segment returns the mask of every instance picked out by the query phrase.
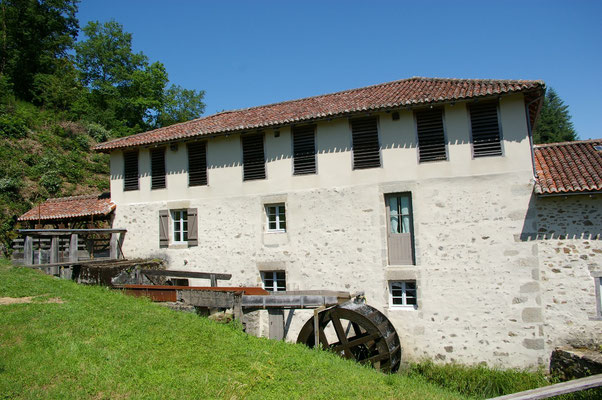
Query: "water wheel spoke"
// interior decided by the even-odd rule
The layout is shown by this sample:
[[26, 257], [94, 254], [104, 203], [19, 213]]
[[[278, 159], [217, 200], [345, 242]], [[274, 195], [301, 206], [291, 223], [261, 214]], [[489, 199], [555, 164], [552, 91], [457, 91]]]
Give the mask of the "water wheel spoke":
[[349, 343], [346, 336], [345, 331], [340, 320], [337, 315], [332, 314], [332, 322], [336, 333], [338, 338], [341, 345], [336, 347], [342, 347], [343, 353], [344, 351], [345, 358], [355, 358], [349, 347]]
[[[380, 333], [376, 332], [371, 334], [367, 332], [348, 339], [347, 347], [352, 348], [366, 343], [372, 341], [380, 336]], [[343, 349], [340, 342], [330, 345], [333, 346], [333, 351], [338, 352]], [[367, 345], [366, 348], [370, 349]]]

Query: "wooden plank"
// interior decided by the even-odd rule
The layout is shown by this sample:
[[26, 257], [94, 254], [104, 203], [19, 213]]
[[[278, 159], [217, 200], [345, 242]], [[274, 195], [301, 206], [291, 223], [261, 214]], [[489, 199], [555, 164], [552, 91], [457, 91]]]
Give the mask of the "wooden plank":
[[78, 234], [74, 233], [72, 233], [70, 238], [69, 255], [69, 261], [72, 262], [77, 262], [78, 260]]
[[111, 233], [110, 244], [110, 258], [114, 259], [118, 259], [119, 257], [118, 239], [118, 233]]
[[[146, 275], [161, 276], [166, 276], [180, 278], [188, 278], [211, 279], [213, 275], [216, 280], [230, 280], [233, 276], [230, 274], [213, 273], [201, 272], [190, 271], [168, 270], [158, 270], [142, 269], [141, 272]], [[217, 284], [212, 282], [211, 286], [217, 286]]]
[[284, 340], [284, 310], [280, 309], [268, 309], [269, 333], [269, 339], [280, 340]]
[[602, 386], [602, 374], [596, 375], [560, 383], [531, 390], [515, 393], [493, 398], [497, 400], [529, 400], [542, 399], [560, 395]]
[[[26, 264], [20, 265], [21, 267], [30, 268], [54, 267], [63, 266], [81, 265], [88, 264], [92, 264], [96, 263], [99, 264], [111, 262], [111, 258], [96, 258], [93, 260], [81, 260], [74, 262], [69, 261], [53, 263], [43, 264], [42, 265], [38, 264]], [[118, 265], [110, 263], [109, 266], [113, 266]], [[119, 260], [123, 262], [128, 260]]]
[[32, 236], [26, 236], [24, 244], [24, 264], [33, 264], [33, 240]]
[[127, 232], [127, 229], [112, 229], [106, 228], [108, 229], [18, 229], [17, 232], [23, 234], [29, 234], [39, 236], [53, 236], [58, 234], [61, 235], [69, 235], [75, 233], [87, 234], [94, 233], [123, 233]]
[[177, 298], [185, 303], [200, 307], [215, 308], [234, 308], [234, 294], [231, 292], [207, 291], [189, 290], [177, 290]]

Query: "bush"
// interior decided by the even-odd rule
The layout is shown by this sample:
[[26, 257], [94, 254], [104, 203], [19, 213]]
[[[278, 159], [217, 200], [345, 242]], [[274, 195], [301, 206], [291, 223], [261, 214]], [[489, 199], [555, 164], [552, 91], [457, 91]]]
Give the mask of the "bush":
[[27, 125], [25, 121], [21, 118], [15, 115], [5, 114], [0, 115], [0, 136], [9, 138], [18, 139], [26, 137], [28, 132]]
[[111, 131], [106, 129], [102, 125], [95, 123], [89, 123], [87, 126], [87, 131], [88, 135], [98, 142], [103, 142], [107, 140], [111, 137]]

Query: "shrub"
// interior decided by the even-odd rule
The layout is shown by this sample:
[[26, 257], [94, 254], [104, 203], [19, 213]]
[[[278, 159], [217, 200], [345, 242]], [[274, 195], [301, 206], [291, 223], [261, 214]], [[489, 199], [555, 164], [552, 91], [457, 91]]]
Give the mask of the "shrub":
[[0, 117], [0, 136], [9, 138], [18, 139], [26, 137], [28, 131], [26, 122], [21, 118], [16, 115], [6, 114], [2, 114]]
[[88, 135], [98, 142], [103, 142], [107, 140], [107, 139], [111, 137], [111, 131], [106, 129], [102, 125], [95, 123], [89, 123], [87, 126], [87, 131]]

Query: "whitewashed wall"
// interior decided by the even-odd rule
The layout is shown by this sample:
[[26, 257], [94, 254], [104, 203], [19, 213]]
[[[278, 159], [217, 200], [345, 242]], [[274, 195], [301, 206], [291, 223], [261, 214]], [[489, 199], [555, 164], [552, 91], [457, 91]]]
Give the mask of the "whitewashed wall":
[[[351, 136], [347, 118], [318, 123], [317, 175], [292, 176], [290, 128], [279, 128], [279, 138], [270, 129], [266, 131], [267, 180], [242, 182], [242, 151], [238, 134], [210, 139], [207, 148], [209, 186], [187, 188], [186, 147], [180, 144], [177, 151], [167, 150], [167, 189], [151, 191], [149, 149], [140, 149], [140, 190], [123, 193], [122, 152], [111, 154], [111, 192], [117, 207], [114, 226], [128, 228], [124, 249], [127, 257], [167, 257], [170, 268], [232, 273], [233, 277], [228, 285], [260, 285], [260, 269], [285, 269], [288, 290], [321, 289], [365, 291], [368, 302], [388, 315], [400, 335], [405, 358], [429, 357], [437, 360], [523, 367], [546, 363], [555, 336], [570, 333], [547, 328], [546, 295], [542, 295], [538, 241], [523, 240], [524, 233], [537, 231], [532, 202], [532, 169], [523, 99], [520, 94], [500, 99], [504, 156], [472, 159], [467, 108], [463, 103], [444, 107], [449, 161], [418, 164], [413, 113], [402, 110], [400, 121], [392, 121], [390, 114], [379, 114], [379, 131], [383, 168], [352, 171]], [[384, 193], [412, 192], [416, 248], [416, 266], [388, 266]], [[199, 210], [199, 247], [159, 249], [159, 210], [191, 207]], [[419, 303], [418, 310], [393, 310], [388, 307], [388, 280], [417, 279]], [[285, 202], [287, 212], [287, 233], [265, 234], [264, 203]], [[296, 312], [286, 339], [295, 340], [299, 329], [309, 316], [308, 312]], [[255, 329], [268, 333], [260, 324]]]

